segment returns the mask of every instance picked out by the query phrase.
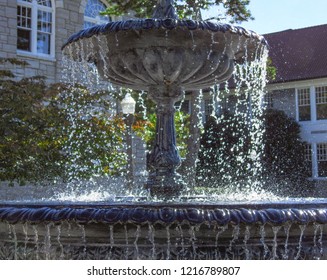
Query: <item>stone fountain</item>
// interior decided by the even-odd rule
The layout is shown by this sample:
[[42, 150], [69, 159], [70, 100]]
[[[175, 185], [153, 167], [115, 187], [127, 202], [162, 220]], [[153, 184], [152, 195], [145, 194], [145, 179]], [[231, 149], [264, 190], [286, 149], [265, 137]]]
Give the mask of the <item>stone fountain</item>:
[[175, 103], [182, 100], [185, 90], [201, 89], [229, 80], [234, 70], [234, 64], [246, 60], [254, 60], [257, 54], [262, 52], [265, 47], [264, 38], [238, 27], [211, 23], [203, 21], [183, 20], [178, 19], [172, 1], [159, 1], [152, 19], [130, 20], [118, 22], [111, 22], [105, 25], [96, 26], [73, 35], [65, 45], [63, 49], [64, 53], [76, 60], [82, 60], [95, 63], [101, 76], [115, 85], [128, 87], [137, 90], [147, 90], [147, 96], [157, 104], [156, 141], [149, 156], [150, 174], [146, 185], [152, 196], [167, 197], [178, 196], [185, 186], [181, 177], [176, 171], [181, 161], [176, 146], [176, 141], [174, 121]]
[[205, 21], [184, 20], [178, 19], [171, 0], [159, 0], [153, 18], [112, 22], [83, 30], [71, 36], [63, 47], [63, 53], [74, 60], [95, 64], [102, 78], [109, 80], [112, 84], [138, 90], [144, 90], [157, 106], [156, 140], [149, 156], [149, 175], [145, 186], [151, 197], [160, 198], [156, 202], [142, 201], [137, 198], [132, 201], [114, 201], [97, 204], [37, 203], [5, 203], [0, 206], [0, 258], [5, 259], [317, 259], [326, 258], [326, 242], [327, 205], [325, 201], [289, 201], [280, 203], [260, 202], [251, 204], [243, 203], [192, 202], [176, 200], [185, 189], [185, 183], [177, 171], [181, 161], [176, 145], [176, 135], [174, 121], [175, 103], [182, 100], [185, 90], [202, 89], [228, 80], [234, 71], [235, 65], [254, 62], [267, 48], [263, 37], [239, 27]]

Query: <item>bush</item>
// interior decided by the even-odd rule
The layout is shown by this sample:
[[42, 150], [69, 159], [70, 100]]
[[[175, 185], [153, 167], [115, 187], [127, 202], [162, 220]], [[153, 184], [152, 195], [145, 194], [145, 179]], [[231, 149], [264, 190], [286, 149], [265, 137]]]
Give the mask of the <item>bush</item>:
[[259, 171], [255, 168], [256, 162], [251, 156], [252, 145], [251, 141], [250, 132], [247, 125], [236, 114], [235, 116], [225, 111], [218, 121], [212, 117], [205, 125], [205, 130], [201, 140], [201, 146], [199, 154], [199, 161], [197, 167], [197, 174], [199, 178], [199, 184], [202, 186], [217, 187], [229, 187], [232, 185], [242, 184], [242, 182], [260, 181], [261, 187], [277, 193], [289, 194], [293, 195], [302, 194], [306, 191], [309, 174], [308, 165], [305, 161], [305, 143], [301, 141], [300, 134], [300, 126], [296, 121], [286, 115], [283, 111], [273, 110], [267, 110], [263, 115], [263, 147], [260, 158], [261, 167]]
[[219, 117], [218, 121], [215, 117], [210, 117], [205, 125], [203, 134], [200, 141], [200, 148], [197, 167], [197, 177], [200, 179], [199, 182], [202, 186], [217, 187], [222, 187], [230, 185], [232, 183], [241, 182], [251, 176], [251, 158], [249, 157], [249, 153], [251, 144], [249, 132], [248, 128], [241, 117], [232, 114], [226, 111]]
[[308, 164], [305, 160], [305, 142], [302, 141], [300, 137], [300, 125], [293, 119], [287, 116], [285, 112], [271, 109], [265, 112], [264, 119], [265, 124], [264, 141], [264, 151], [262, 159], [263, 165], [263, 176], [267, 188], [272, 187], [277, 191], [285, 193], [286, 192], [292, 195], [300, 194], [304, 192], [307, 185], [307, 179], [310, 175]]
[[[105, 92], [91, 93], [84, 88], [77, 85], [73, 87], [62, 84], [47, 85], [42, 77], [37, 77], [15, 80], [13, 74], [7, 71], [0, 74], [0, 181], [17, 181], [22, 184], [26, 182], [41, 182], [57, 180], [69, 180], [73, 176], [85, 178], [95, 175], [99, 176], [110, 175], [120, 172], [126, 161], [122, 143], [124, 130], [123, 120], [118, 116], [111, 115], [103, 108], [108, 108], [107, 100], [103, 96], [109, 94]], [[102, 110], [95, 110], [95, 108], [102, 108]]]

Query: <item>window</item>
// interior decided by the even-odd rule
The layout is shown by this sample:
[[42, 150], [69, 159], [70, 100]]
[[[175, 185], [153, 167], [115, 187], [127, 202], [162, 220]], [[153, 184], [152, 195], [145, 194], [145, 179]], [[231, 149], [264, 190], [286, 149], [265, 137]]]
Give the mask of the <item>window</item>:
[[299, 121], [307, 121], [311, 120], [311, 113], [310, 94], [310, 88], [306, 88], [302, 89], [298, 89], [298, 103], [299, 117]]
[[317, 144], [317, 153], [318, 171], [318, 176], [321, 177], [327, 177], [327, 143], [319, 143], [321, 144]]
[[214, 109], [213, 100], [211, 99], [205, 99], [204, 102], [204, 109], [205, 117], [205, 121], [209, 121], [208, 120], [210, 116], [215, 114]]
[[312, 145], [310, 144], [306, 144], [305, 149], [305, 162], [307, 166], [307, 170], [309, 171], [309, 175], [311, 178], [313, 174], [312, 173]]
[[106, 23], [111, 20], [110, 17], [100, 15], [100, 12], [105, 11], [107, 7], [106, 6], [106, 5], [99, 0], [88, 0], [86, 6], [84, 16], [84, 28], [88, 28], [93, 26], [97, 24], [102, 24]]
[[307, 88], [297, 89], [297, 93], [298, 115], [298, 121], [312, 121], [327, 120], [327, 86], [318, 86], [316, 87], [312, 86]]
[[54, 55], [54, 39], [53, 6], [51, 0], [18, 0], [17, 11], [17, 48], [18, 50], [35, 54], [48, 55]]
[[264, 96], [264, 103], [267, 109], [269, 109], [273, 108], [273, 99], [272, 92], [267, 92]]
[[321, 87], [316, 87], [316, 108], [317, 120], [326, 119], [327, 119], [327, 86], [323, 86]]
[[186, 114], [190, 114], [191, 111], [190, 106], [190, 101], [188, 100], [182, 100], [184, 101], [180, 101], [175, 103], [175, 107], [177, 110], [182, 112]]

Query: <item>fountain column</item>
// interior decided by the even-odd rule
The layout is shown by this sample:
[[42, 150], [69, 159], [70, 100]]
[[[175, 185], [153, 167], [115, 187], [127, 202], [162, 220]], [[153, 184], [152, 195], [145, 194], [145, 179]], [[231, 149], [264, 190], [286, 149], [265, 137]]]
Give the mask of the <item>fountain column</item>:
[[[147, 158], [147, 163], [149, 171], [149, 175], [145, 186], [150, 192], [150, 196], [157, 196], [158, 198], [167, 199], [178, 196], [185, 187], [186, 186], [180, 174], [177, 173], [177, 168], [181, 165], [181, 161], [176, 144], [176, 134], [174, 118], [175, 112], [174, 104], [178, 101], [182, 100], [184, 93], [180, 86], [172, 86], [169, 81], [164, 81], [165, 85], [161, 86], [150, 87], [148, 91], [148, 95], [151, 100], [155, 102], [156, 106], [156, 114], [157, 118], [156, 123], [156, 134], [154, 143], [152, 149]], [[156, 8], [153, 14], [153, 18], [164, 19], [179, 19], [174, 8], [174, 0], [158, 0]]]
[[148, 160], [149, 176], [145, 187], [150, 191], [150, 196], [156, 196], [159, 198], [170, 198], [179, 195], [181, 191], [185, 188], [185, 184], [180, 175], [175, 170], [180, 166], [181, 161], [176, 144], [176, 135], [174, 119], [175, 109], [174, 104], [182, 99], [184, 94], [180, 87], [152, 87], [149, 89], [148, 96], [157, 104], [156, 113], [157, 117], [156, 124], [156, 135], [152, 150], [149, 154], [147, 160]]

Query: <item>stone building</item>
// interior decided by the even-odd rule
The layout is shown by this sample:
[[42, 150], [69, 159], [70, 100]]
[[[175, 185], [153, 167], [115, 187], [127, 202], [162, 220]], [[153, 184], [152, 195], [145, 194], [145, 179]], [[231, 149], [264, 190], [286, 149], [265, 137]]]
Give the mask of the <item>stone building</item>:
[[[63, 72], [61, 47], [72, 34], [84, 28], [97, 24], [105, 23], [113, 19], [106, 16], [100, 16], [99, 12], [105, 10], [106, 4], [100, 0], [2, 0], [0, 3], [0, 58], [15, 58], [28, 62], [26, 66], [16, 66], [9, 63], [0, 64], [0, 69], [11, 70], [18, 79], [25, 77], [42, 76], [46, 77], [46, 82], [51, 83], [60, 82], [62, 73]], [[134, 142], [136, 173], [142, 173], [145, 168], [145, 157], [139, 154], [145, 154], [145, 148], [140, 139], [136, 138]]]
[[[7, 58], [18, 58], [26, 61], [29, 65], [22, 69], [14, 68], [12, 69], [17, 77], [26, 77], [39, 75], [46, 77], [49, 83], [60, 81], [62, 69], [61, 62], [62, 60], [61, 47], [70, 35], [80, 30], [84, 27], [88, 27], [94, 24], [106, 22], [111, 19], [105, 17], [99, 16], [99, 11], [101, 11], [106, 7], [104, 3], [99, 0], [19, 0], [15, 1], [11, 0], [4, 0], [0, 2], [0, 57]], [[10, 67], [9, 64], [4, 67]]]

